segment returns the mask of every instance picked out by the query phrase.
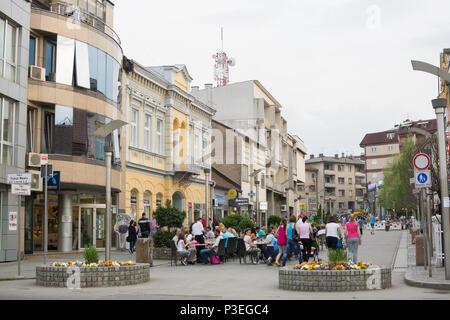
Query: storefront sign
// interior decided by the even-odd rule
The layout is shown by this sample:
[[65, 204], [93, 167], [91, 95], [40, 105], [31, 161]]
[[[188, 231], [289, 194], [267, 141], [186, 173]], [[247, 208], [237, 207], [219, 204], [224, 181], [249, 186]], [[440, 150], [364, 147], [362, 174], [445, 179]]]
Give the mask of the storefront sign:
[[60, 175], [61, 177], [60, 171], [54, 171], [52, 175], [47, 178], [47, 189], [50, 190], [56, 190], [60, 191]]
[[15, 185], [22, 184], [31, 184], [31, 173], [29, 172], [24, 172], [26, 173], [8, 174], [7, 177], [7, 183], [10, 184], [17, 184]]
[[31, 192], [30, 184], [12, 184], [11, 187], [11, 193], [14, 195], [23, 195], [28, 196], [32, 193]]
[[16, 231], [17, 229], [17, 212], [9, 212], [9, 231]]
[[260, 202], [259, 205], [259, 210], [267, 210], [268, 208], [268, 203], [264, 201], [265, 202]]
[[231, 206], [235, 206], [244, 207], [249, 205], [249, 199], [247, 198], [236, 198], [234, 199], [229, 199], [229, 205]]

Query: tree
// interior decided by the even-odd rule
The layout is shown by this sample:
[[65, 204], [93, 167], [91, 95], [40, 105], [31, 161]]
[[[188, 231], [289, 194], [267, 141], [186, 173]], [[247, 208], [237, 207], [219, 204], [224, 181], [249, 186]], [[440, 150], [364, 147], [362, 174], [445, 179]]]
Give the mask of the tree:
[[232, 228], [239, 232], [245, 230], [246, 228], [250, 228], [256, 226], [253, 222], [249, 217], [245, 217], [238, 214], [233, 214], [226, 217], [222, 220], [222, 223], [228, 228]]
[[267, 222], [269, 226], [274, 227], [278, 227], [280, 224], [282, 220], [280, 216], [274, 215], [272, 215], [268, 217]]
[[160, 207], [154, 212], [154, 216], [156, 219], [158, 224], [162, 227], [168, 226], [169, 228], [174, 227], [178, 227], [178, 228], [182, 227], [183, 222], [186, 217], [185, 211], [181, 211], [172, 206], [171, 200], [167, 200], [165, 206], [166, 207]]

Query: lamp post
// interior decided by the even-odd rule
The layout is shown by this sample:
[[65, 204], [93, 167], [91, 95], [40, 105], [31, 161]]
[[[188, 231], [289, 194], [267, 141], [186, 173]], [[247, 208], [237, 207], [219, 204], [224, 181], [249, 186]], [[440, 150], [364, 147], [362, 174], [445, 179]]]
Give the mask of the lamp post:
[[[106, 180], [106, 203], [105, 236], [105, 260], [111, 260], [111, 232], [112, 228], [111, 209], [111, 163], [113, 150], [111, 146], [105, 144], [104, 150], [105, 154]], [[127, 124], [127, 122], [120, 120], [113, 120], [107, 124], [97, 129], [92, 135], [101, 138], [105, 138], [111, 134], [115, 130]]]
[[[438, 142], [440, 174], [441, 203], [442, 221], [444, 241], [443, 248], [444, 246], [445, 272], [445, 279], [450, 281], [450, 221], [448, 203], [448, 182], [447, 167], [445, 144], [444, 115], [447, 104], [447, 99], [438, 98], [431, 101], [436, 114], [438, 137]], [[426, 72], [437, 76], [444, 79], [445, 81], [450, 82], [450, 74], [444, 70], [440, 69], [440, 68], [424, 62], [411, 60], [413, 69], [414, 70]]]

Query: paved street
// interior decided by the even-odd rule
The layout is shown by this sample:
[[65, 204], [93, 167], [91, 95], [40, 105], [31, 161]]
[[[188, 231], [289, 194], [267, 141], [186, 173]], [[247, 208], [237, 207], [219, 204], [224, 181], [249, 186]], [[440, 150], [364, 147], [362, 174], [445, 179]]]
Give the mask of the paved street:
[[[0, 299], [150, 299], [300, 299], [450, 299], [449, 291], [441, 291], [430, 289], [424, 289], [407, 286], [403, 279], [405, 270], [399, 262], [393, 273], [392, 288], [387, 290], [357, 292], [331, 293], [307, 293], [286, 291], [278, 289], [278, 280], [277, 267], [271, 267], [264, 265], [240, 265], [238, 261], [219, 265], [203, 265], [171, 267], [168, 261], [156, 261], [155, 266], [151, 270], [151, 281], [145, 284], [135, 286], [104, 288], [92, 288], [75, 291], [64, 289], [39, 287], [35, 285], [35, 280], [0, 281]], [[394, 262], [394, 256], [403, 232], [390, 232], [378, 231], [375, 235], [365, 234], [363, 240], [363, 245], [360, 249], [360, 258], [365, 261], [387, 266], [391, 266]], [[24, 262], [23, 270], [25, 276], [33, 276], [34, 267], [40, 264], [40, 259], [31, 259]], [[5, 279], [5, 274], [14, 276], [16, 269], [16, 263], [0, 264], [0, 277]], [[119, 258], [129, 259], [130, 254], [118, 254]], [[292, 266], [295, 262], [291, 260], [288, 266]], [[59, 261], [68, 260], [60, 258]]]

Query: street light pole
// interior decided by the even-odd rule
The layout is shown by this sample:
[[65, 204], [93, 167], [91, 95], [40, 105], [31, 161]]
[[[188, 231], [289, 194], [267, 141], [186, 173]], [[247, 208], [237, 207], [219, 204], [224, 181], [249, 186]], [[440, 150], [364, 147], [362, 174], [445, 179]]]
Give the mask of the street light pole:
[[106, 146], [105, 144], [104, 150], [105, 154], [106, 176], [106, 218], [105, 220], [106, 224], [105, 228], [106, 230], [105, 234], [106, 238], [105, 245], [105, 257], [106, 261], [111, 260], [111, 231], [112, 227], [111, 206], [111, 166], [112, 154], [113, 150], [111, 146]]
[[444, 114], [447, 103], [446, 99], [441, 98], [432, 100], [432, 105], [435, 110], [437, 120], [438, 140], [440, 175], [441, 203], [442, 220], [444, 240], [445, 274], [445, 279], [450, 281], [450, 234], [449, 236], [450, 228], [450, 223], [448, 203], [448, 183], [447, 166], [445, 145]]

